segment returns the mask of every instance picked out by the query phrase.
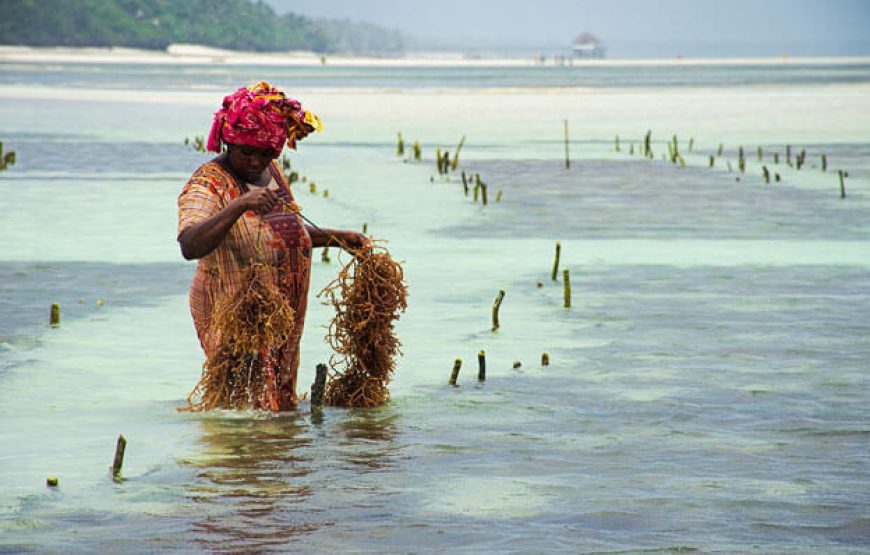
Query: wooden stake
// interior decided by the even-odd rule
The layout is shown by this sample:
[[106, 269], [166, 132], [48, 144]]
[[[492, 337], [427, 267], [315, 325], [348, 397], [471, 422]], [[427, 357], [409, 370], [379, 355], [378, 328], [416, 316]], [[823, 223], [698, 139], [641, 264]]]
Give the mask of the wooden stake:
[[767, 167], [763, 165], [762, 169], [763, 173], [764, 180], [765, 178], [765, 183], [769, 184], [770, 182], [770, 173]]
[[691, 152], [693, 151], [694, 138], [692, 137], [690, 137], [688, 144], [688, 151]]
[[776, 152], [774, 154], [774, 164], [777, 165], [779, 164], [779, 154], [780, 153]]
[[52, 303], [50, 311], [50, 326], [54, 327], [58, 327], [60, 324], [60, 307], [58, 303]]
[[840, 187], [840, 199], [846, 198], [845, 183], [845, 179], [846, 173], [842, 170], [838, 170], [839, 181]]
[[651, 130], [648, 130], [644, 138], [644, 148], [643, 153], [645, 157], [652, 158], [651, 143]]
[[615, 137], [615, 152], [621, 152], [619, 137], [617, 134]]
[[456, 358], [454, 364], [449, 381], [449, 385], [456, 386], [459, 373], [462, 364], [462, 360], [460, 358]]
[[568, 122], [567, 118], [564, 122], [564, 136], [565, 158], [565, 165], [566, 169], [570, 169], [569, 146], [569, 137]]
[[762, 162], [763, 160], [763, 151], [761, 146], [758, 146], [757, 149], [757, 158], [759, 162]]
[[321, 261], [325, 263], [330, 263], [331, 261], [329, 254], [328, 246], [324, 246], [321, 257]]
[[496, 331], [500, 327], [499, 320], [499, 310], [505, 295], [504, 290], [499, 290], [496, 298], [493, 304], [492, 311], [492, 331]]
[[495, 202], [498, 203], [499, 203], [502, 197], [502, 190], [498, 190], [496, 195]]
[[478, 354], [478, 381], [481, 382], [485, 381], [486, 377], [486, 368], [485, 351], [481, 349]]
[[123, 435], [119, 435], [117, 440], [115, 453], [113, 463], [111, 469], [113, 480], [117, 482], [122, 481], [121, 475], [126, 445], [126, 440]]
[[47, 477], [46, 480], [46, 485], [49, 487], [57, 487], [59, 482], [57, 477]]
[[564, 301], [564, 308], [571, 308], [571, 292], [569, 274], [569, 269], [567, 268], [563, 270]]
[[402, 136], [401, 131], [398, 132], [397, 152], [397, 156], [402, 156], [404, 153], [404, 142]]
[[362, 227], [362, 231], [363, 235], [367, 235], [368, 231], [368, 226], [367, 222], [364, 222]]
[[422, 150], [419, 141], [416, 141], [414, 145], [414, 159], [418, 161], [421, 160], [421, 156]]
[[821, 168], [823, 172], [827, 172], [827, 159], [825, 154], [821, 154]]
[[315, 380], [311, 387], [311, 407], [320, 407], [323, 403], [323, 398], [327, 376], [327, 368], [326, 364], [320, 363], [316, 365], [316, 373]]
[[469, 190], [467, 178], [465, 171], [462, 171], [461, 175], [464, 191], [465, 196], [467, 197], [469, 192]]
[[714, 167], [715, 158], [712, 154], [710, 155], [709, 156], [709, 167], [712, 168]]
[[560, 243], [558, 240], [555, 245], [555, 257], [553, 266], [551, 274], [551, 280], [557, 281], [557, 276], [560, 258], [560, 254], [561, 248]]
[[721, 157], [723, 153], [724, 145], [725, 144], [720, 143], [718, 148], [717, 155], [719, 157]]
[[473, 192], [473, 202], [475, 203], [477, 202], [479, 197], [480, 183], [480, 179], [479, 174], [475, 174], [475, 184]]
[[543, 352], [541, 356], [541, 366], [548, 366], [550, 361], [549, 360], [549, 355], [547, 352]]

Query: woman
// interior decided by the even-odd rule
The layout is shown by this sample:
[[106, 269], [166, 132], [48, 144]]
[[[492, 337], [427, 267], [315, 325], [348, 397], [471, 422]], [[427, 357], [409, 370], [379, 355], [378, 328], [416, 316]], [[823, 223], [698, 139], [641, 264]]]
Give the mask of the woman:
[[306, 226], [294, 207], [293, 196], [275, 160], [286, 144], [294, 150], [296, 142], [314, 130], [321, 131], [320, 119], [267, 83], [262, 82], [252, 87], [242, 88], [224, 98], [222, 107], [215, 115], [207, 146], [208, 150], [221, 154], [195, 171], [178, 198], [179, 212], [178, 238], [184, 258], [199, 260], [190, 291], [190, 306], [197, 335], [207, 357], [215, 353], [220, 344], [220, 336], [210, 325], [212, 310], [218, 300], [232, 295], [242, 286], [246, 271], [253, 260], [277, 267], [277, 285], [295, 310], [295, 323], [290, 340], [261, 354], [259, 361], [267, 375], [277, 384], [254, 402], [256, 408], [278, 411], [292, 409], [297, 401], [295, 390], [299, 360], [299, 346], [306, 308], [310, 274], [311, 248], [337, 244], [350, 248], [360, 248], [366, 241], [364, 236], [353, 231], [323, 229]]

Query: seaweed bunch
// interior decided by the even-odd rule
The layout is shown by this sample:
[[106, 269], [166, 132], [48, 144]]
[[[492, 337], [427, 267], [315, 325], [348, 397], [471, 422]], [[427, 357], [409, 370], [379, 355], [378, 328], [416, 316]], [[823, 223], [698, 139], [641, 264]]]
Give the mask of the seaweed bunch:
[[332, 371], [324, 395], [324, 401], [327, 405], [346, 407], [374, 407], [386, 403], [390, 397], [388, 386], [395, 368], [395, 358], [400, 352], [400, 342], [394, 332], [393, 323], [407, 307], [407, 290], [401, 265], [392, 259], [386, 248], [377, 244], [371, 244], [353, 252], [353, 258], [342, 267], [337, 278], [327, 285], [317, 296], [325, 295], [337, 312], [330, 324], [326, 340], [335, 351], [330, 360]]
[[270, 385], [261, 365], [261, 355], [272, 349], [279, 350], [289, 339], [295, 324], [295, 313], [289, 301], [277, 286], [277, 270], [272, 266], [258, 262], [251, 262], [241, 286], [234, 294], [218, 300], [213, 310], [211, 325], [220, 338], [218, 348], [209, 356], [204, 364], [201, 378], [188, 397], [190, 408], [195, 411], [217, 409], [242, 409], [259, 408], [259, 402]]

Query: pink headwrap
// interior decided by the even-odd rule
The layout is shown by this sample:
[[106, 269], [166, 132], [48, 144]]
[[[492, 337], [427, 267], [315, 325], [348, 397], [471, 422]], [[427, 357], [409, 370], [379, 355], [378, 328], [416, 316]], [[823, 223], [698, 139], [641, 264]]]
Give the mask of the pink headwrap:
[[303, 110], [299, 101], [287, 98], [284, 93], [265, 82], [261, 82], [251, 87], [241, 87], [234, 93], [225, 97], [221, 109], [216, 112], [207, 143], [207, 150], [220, 153], [223, 142], [251, 146], [258, 148], [270, 148], [280, 153], [285, 143], [292, 149], [296, 149], [296, 141], [302, 139], [313, 130], [322, 131], [322, 124], [319, 118], [311, 112]]

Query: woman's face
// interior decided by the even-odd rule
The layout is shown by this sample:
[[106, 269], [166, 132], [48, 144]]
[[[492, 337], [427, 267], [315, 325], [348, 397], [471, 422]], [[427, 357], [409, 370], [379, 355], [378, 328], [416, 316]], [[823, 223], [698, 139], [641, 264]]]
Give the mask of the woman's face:
[[229, 163], [235, 171], [247, 181], [252, 182], [256, 182], [270, 163], [278, 157], [279, 153], [270, 148], [261, 148], [245, 145], [228, 144], [227, 153]]

